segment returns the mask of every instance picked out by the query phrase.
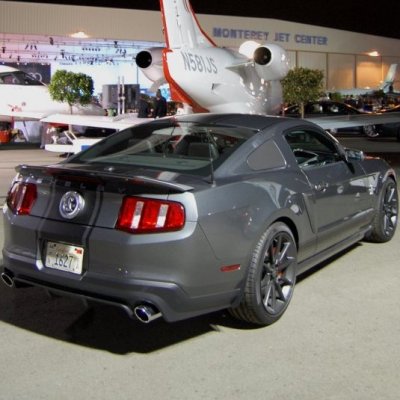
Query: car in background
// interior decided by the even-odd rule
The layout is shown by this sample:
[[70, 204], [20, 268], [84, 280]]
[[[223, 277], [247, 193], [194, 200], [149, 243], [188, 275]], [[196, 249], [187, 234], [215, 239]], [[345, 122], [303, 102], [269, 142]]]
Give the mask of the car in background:
[[282, 316], [291, 300], [297, 275], [362, 239], [387, 243], [393, 236], [397, 225], [398, 203], [395, 171], [383, 160], [364, 156], [361, 151], [345, 149], [335, 138], [316, 125], [306, 120], [239, 114], [193, 114], [158, 119], [117, 132], [58, 164], [46, 166], [19, 166], [3, 208], [4, 237], [2, 281], [10, 287], [38, 286], [58, 295], [63, 294], [122, 307], [129, 315], [147, 323], [161, 316], [167, 321], [175, 321], [228, 308], [234, 317], [252, 324], [269, 325]]
[[[305, 103], [305, 118], [326, 117], [342, 115], [349, 115], [366, 114], [366, 112], [361, 111], [354, 107], [348, 104], [335, 101], [322, 100]], [[336, 130], [339, 132], [355, 131], [365, 135], [370, 138], [378, 136], [374, 125], [368, 125], [352, 128], [345, 128]], [[299, 105], [293, 105], [285, 108], [282, 115], [289, 117], [295, 117], [299, 118], [301, 115]]]
[[[376, 132], [378, 133], [380, 137], [395, 137], [397, 141], [400, 141], [400, 122], [396, 122], [398, 123], [390, 123], [376, 126]], [[382, 114], [391, 113], [400, 113], [400, 105], [395, 106], [395, 107], [382, 110], [381, 112]]]

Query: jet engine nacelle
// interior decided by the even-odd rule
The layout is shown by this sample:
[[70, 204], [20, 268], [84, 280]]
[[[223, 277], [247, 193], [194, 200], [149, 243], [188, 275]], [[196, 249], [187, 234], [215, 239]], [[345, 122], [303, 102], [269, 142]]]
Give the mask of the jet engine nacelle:
[[286, 76], [289, 70], [289, 60], [286, 51], [280, 46], [273, 44], [265, 44], [261, 45], [252, 41], [244, 42], [240, 47], [239, 52], [244, 55], [253, 60], [255, 69], [259, 77], [267, 81], [272, 80], [281, 80]]
[[136, 55], [136, 63], [137, 65], [148, 79], [154, 82], [158, 82], [165, 81], [165, 78], [163, 70], [162, 57], [163, 48], [154, 47], [156, 48], [153, 48], [141, 51]]
[[266, 45], [262, 45], [255, 49], [253, 55], [253, 59], [255, 64], [255, 68], [257, 73], [259, 77], [265, 80], [280, 80], [284, 78], [287, 74], [289, 70], [289, 62], [287, 54], [285, 50], [279, 46], [271, 44]]

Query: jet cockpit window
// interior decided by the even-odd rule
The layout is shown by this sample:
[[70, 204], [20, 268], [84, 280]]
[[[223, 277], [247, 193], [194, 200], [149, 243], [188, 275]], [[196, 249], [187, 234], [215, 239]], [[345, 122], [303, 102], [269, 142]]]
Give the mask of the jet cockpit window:
[[13, 85], [18, 85], [39, 86], [43, 86], [44, 84], [30, 75], [22, 71], [14, 71], [12, 72], [6, 72], [0, 73], [0, 84]]

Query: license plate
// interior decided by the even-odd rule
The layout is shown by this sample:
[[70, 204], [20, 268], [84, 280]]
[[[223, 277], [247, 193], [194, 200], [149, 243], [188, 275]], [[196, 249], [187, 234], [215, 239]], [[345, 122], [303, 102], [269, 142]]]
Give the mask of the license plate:
[[84, 249], [81, 247], [59, 243], [51, 242], [47, 242], [45, 264], [46, 267], [76, 274], [81, 274], [82, 272], [83, 259]]

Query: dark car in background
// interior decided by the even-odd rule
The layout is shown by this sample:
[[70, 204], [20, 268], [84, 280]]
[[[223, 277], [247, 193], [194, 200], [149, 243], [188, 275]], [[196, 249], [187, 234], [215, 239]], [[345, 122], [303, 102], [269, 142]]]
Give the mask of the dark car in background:
[[8, 287], [38, 286], [58, 295], [64, 294], [120, 306], [131, 316], [147, 323], [161, 315], [167, 321], [175, 321], [227, 308], [233, 316], [252, 324], [267, 325], [279, 319], [285, 311], [292, 297], [297, 275], [362, 239], [378, 242], [388, 242], [394, 235], [397, 222], [398, 202], [395, 172], [381, 159], [363, 156], [362, 152], [343, 148], [336, 139], [313, 123], [300, 119], [238, 114], [194, 114], [155, 120], [116, 133], [58, 164], [46, 166], [19, 166], [3, 209], [4, 227], [3, 270], [1, 277]]
[[[398, 123], [390, 123], [376, 126], [376, 131], [379, 135], [381, 137], [395, 137], [397, 141], [400, 141], [400, 122], [396, 122]], [[396, 105], [398, 106], [380, 111], [384, 114], [389, 113], [399, 113], [400, 116], [400, 105]]]
[[[366, 114], [366, 112], [361, 111], [354, 107], [348, 104], [340, 102], [324, 100], [305, 103], [305, 118], [325, 117], [343, 115], [349, 115]], [[378, 136], [374, 125], [368, 125], [352, 128], [348, 128], [338, 129], [338, 132], [342, 132], [355, 131], [365, 135], [370, 138]], [[299, 118], [301, 114], [299, 105], [293, 105], [284, 109], [284, 116], [291, 117], [295, 117]]]

